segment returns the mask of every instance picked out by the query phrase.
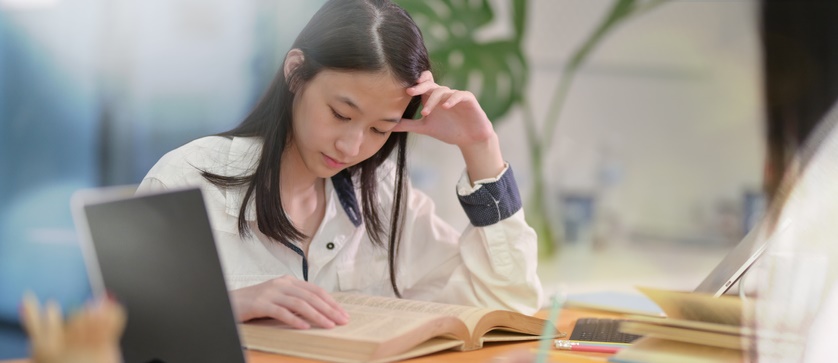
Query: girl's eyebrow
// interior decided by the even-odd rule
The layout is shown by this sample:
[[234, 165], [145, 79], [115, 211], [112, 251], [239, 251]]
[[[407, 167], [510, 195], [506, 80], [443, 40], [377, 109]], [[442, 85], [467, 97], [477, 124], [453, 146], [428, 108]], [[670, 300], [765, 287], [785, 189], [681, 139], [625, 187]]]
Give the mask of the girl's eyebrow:
[[[346, 104], [352, 108], [363, 114], [364, 113], [361, 109], [353, 100], [346, 96], [338, 96], [338, 100]], [[384, 118], [380, 120], [396, 123], [400, 122], [401, 118]]]

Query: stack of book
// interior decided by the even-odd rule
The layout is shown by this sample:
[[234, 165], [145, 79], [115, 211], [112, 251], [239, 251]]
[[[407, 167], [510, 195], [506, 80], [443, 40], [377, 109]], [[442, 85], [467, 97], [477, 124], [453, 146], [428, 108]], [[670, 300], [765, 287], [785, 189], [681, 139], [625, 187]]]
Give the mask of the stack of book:
[[642, 316], [634, 316], [621, 323], [620, 332], [644, 336], [627, 348], [621, 350], [608, 361], [622, 363], [645, 362], [696, 362], [744, 362], [744, 352], [750, 345], [753, 339], [753, 331], [742, 325], [742, 301], [738, 297], [732, 296], [715, 297], [703, 294], [645, 288], [638, 288], [662, 308], [667, 317], [661, 318]]

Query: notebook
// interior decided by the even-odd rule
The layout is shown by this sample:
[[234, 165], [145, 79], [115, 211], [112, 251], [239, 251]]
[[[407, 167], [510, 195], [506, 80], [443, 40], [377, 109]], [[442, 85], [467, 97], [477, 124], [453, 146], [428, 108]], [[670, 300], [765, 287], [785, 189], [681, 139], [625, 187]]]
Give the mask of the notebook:
[[124, 363], [166, 363], [193, 362], [244, 363], [245, 359], [201, 191], [197, 189], [180, 190], [151, 195], [133, 196], [133, 188], [117, 188], [80, 191], [74, 194], [72, 201], [74, 220], [80, 235], [93, 294], [100, 296], [106, 291], [112, 293], [127, 309], [127, 324], [121, 342]]

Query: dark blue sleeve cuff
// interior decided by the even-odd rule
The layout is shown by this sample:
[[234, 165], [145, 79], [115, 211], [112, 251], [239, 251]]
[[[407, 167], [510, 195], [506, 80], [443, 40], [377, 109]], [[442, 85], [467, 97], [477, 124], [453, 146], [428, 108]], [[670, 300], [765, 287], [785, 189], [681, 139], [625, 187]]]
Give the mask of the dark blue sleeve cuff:
[[496, 182], [481, 184], [480, 188], [471, 194], [463, 196], [458, 194], [459, 200], [471, 223], [475, 226], [479, 227], [491, 225], [509, 217], [521, 209], [522, 205], [520, 194], [511, 168], [510, 166], [500, 177]]

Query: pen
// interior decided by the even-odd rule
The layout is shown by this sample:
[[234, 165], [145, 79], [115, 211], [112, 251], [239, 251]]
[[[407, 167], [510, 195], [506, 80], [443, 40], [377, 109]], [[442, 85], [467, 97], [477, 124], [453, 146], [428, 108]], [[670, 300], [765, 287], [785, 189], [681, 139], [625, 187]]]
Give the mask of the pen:
[[578, 343], [569, 343], [565, 341], [556, 341], [555, 345], [556, 349], [573, 351], [580, 352], [586, 352], [605, 353], [612, 354], [616, 353], [626, 346], [616, 346], [618, 345], [610, 346], [601, 345]]
[[588, 352], [601, 353], [614, 354], [620, 351], [623, 347], [615, 347], [593, 346], [589, 346], [577, 345], [575, 346], [561, 347], [557, 349], [566, 350], [578, 352]]
[[611, 342], [590, 341], [568, 340], [558, 340], [558, 339], [554, 341], [555, 348], [559, 348], [560, 345], [571, 346], [579, 345], [594, 346], [620, 347], [626, 347], [631, 346], [631, 343]]

